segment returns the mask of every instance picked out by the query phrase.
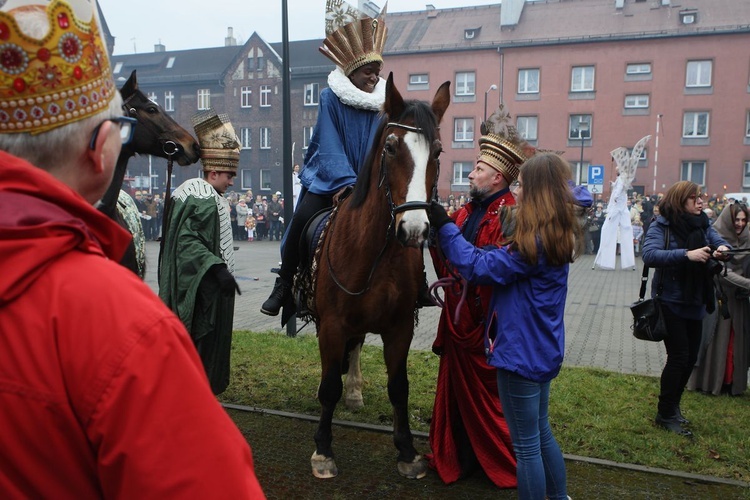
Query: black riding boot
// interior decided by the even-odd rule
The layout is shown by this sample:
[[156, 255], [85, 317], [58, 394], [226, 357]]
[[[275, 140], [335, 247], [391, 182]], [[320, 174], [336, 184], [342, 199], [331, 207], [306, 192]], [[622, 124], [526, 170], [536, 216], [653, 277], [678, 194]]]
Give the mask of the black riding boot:
[[292, 284], [283, 278], [280, 277], [276, 279], [274, 287], [268, 299], [261, 305], [261, 312], [267, 315], [274, 316], [278, 315], [281, 308], [287, 304], [292, 300]]

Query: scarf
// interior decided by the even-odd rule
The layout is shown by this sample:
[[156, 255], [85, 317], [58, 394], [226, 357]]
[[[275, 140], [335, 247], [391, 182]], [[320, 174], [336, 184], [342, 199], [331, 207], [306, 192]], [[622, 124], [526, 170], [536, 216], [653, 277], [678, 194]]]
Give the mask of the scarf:
[[[696, 290], [702, 290], [702, 299], [709, 313], [713, 312], [715, 308], [715, 297], [712, 277], [704, 263], [689, 261], [680, 265], [679, 280], [685, 297], [692, 297]], [[706, 232], [709, 227], [709, 220], [707, 215], [702, 212], [698, 215], [685, 213], [680, 214], [675, 220], [669, 222], [679, 248], [684, 248], [691, 250], [707, 246]]]

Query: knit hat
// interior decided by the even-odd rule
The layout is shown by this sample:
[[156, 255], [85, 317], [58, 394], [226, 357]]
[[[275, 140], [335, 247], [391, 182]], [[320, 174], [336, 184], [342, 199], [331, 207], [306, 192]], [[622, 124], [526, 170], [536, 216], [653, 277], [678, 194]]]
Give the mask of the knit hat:
[[240, 143], [227, 114], [218, 114], [212, 109], [196, 113], [192, 118], [194, 128], [201, 150], [200, 156], [204, 171], [231, 172], [236, 174], [238, 168], [240, 155]]
[[383, 63], [382, 53], [384, 48], [386, 38], [385, 13], [385, 7], [378, 17], [373, 19], [342, 0], [327, 0], [326, 9], [325, 29], [326, 37], [323, 42], [323, 46], [319, 47], [319, 51], [341, 68], [347, 76], [360, 67], [373, 62]]
[[[116, 92], [105, 44], [100, 32], [98, 15], [95, 0], [0, 0], [0, 133], [22, 133], [39, 134], [95, 115], [108, 107]], [[41, 23], [25, 23], [26, 19], [39, 19]], [[20, 24], [26, 26], [22, 31]]]
[[536, 153], [536, 149], [521, 138], [516, 128], [512, 125], [510, 113], [501, 105], [481, 126], [482, 135], [479, 140], [480, 152], [477, 159], [486, 163], [504, 175], [509, 184], [513, 182], [518, 178], [520, 165]]

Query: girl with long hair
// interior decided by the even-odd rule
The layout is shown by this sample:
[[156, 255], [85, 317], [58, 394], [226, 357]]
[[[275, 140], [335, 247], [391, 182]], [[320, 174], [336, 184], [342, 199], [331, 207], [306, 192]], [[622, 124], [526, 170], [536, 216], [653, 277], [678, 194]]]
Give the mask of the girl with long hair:
[[568, 183], [571, 177], [571, 166], [558, 155], [546, 153], [534, 156], [522, 165], [518, 179], [514, 186], [518, 207], [513, 216], [513, 233], [507, 235], [502, 247], [490, 250], [476, 248], [464, 239], [440, 206], [433, 204], [430, 223], [438, 230], [439, 244], [451, 264], [471, 283], [494, 286], [487, 319], [486, 350], [489, 364], [497, 369], [498, 389], [517, 460], [518, 493], [520, 499], [563, 499], [567, 497], [565, 467], [562, 454], [549, 426], [548, 415], [550, 382], [560, 372], [564, 354], [564, 315], [569, 265], [582, 250], [582, 230], [575, 213], [575, 205], [592, 199], [577, 200]]
[[709, 223], [708, 215], [704, 214], [700, 186], [690, 181], [680, 181], [672, 186], [658, 205], [660, 214], [649, 227], [644, 241], [642, 257], [645, 265], [656, 269], [652, 281], [651, 296], [661, 295], [659, 301], [669, 336], [664, 341], [667, 354], [667, 360], [660, 379], [660, 391], [655, 423], [665, 429], [683, 436], [693, 436], [684, 426], [690, 422], [682, 415], [680, 407], [681, 398], [697, 358], [701, 340], [703, 318], [716, 307], [712, 276], [722, 267], [710, 258], [725, 259], [730, 246]]

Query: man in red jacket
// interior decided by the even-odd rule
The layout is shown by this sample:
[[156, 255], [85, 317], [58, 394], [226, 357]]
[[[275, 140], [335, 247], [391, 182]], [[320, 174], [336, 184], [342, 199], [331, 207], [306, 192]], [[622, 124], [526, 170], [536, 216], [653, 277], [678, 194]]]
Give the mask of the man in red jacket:
[[201, 362], [182, 324], [141, 280], [118, 264], [131, 236], [92, 206], [109, 186], [122, 143], [132, 139], [133, 122], [121, 116], [121, 100], [116, 90], [96, 18], [96, 4], [87, 0], [39, 0], [39, 4], [10, 9], [11, 2], [0, 2], [0, 26], [5, 44], [1, 70], [7, 78], [0, 80], [0, 344], [0, 496], [6, 498], [264, 498], [254, 472], [251, 451], [244, 438], [212, 395]]
[[[480, 467], [499, 488], [516, 487], [516, 466], [511, 439], [499, 400], [495, 368], [487, 365], [484, 338], [492, 286], [473, 286], [459, 281], [445, 288], [445, 298], [433, 351], [441, 356], [430, 432], [431, 458], [430, 464], [447, 484], [468, 476]], [[481, 248], [498, 246], [502, 238], [501, 210], [516, 203], [509, 186], [516, 181], [521, 163], [533, 154], [534, 149], [519, 137], [510, 122], [510, 116], [502, 107], [482, 125], [482, 136], [479, 140], [480, 153], [474, 169], [469, 175], [471, 201], [452, 215], [466, 240]], [[438, 278], [451, 276], [450, 264], [443, 261], [435, 248], [430, 248]], [[462, 287], [468, 287], [466, 298], [462, 299]]]

